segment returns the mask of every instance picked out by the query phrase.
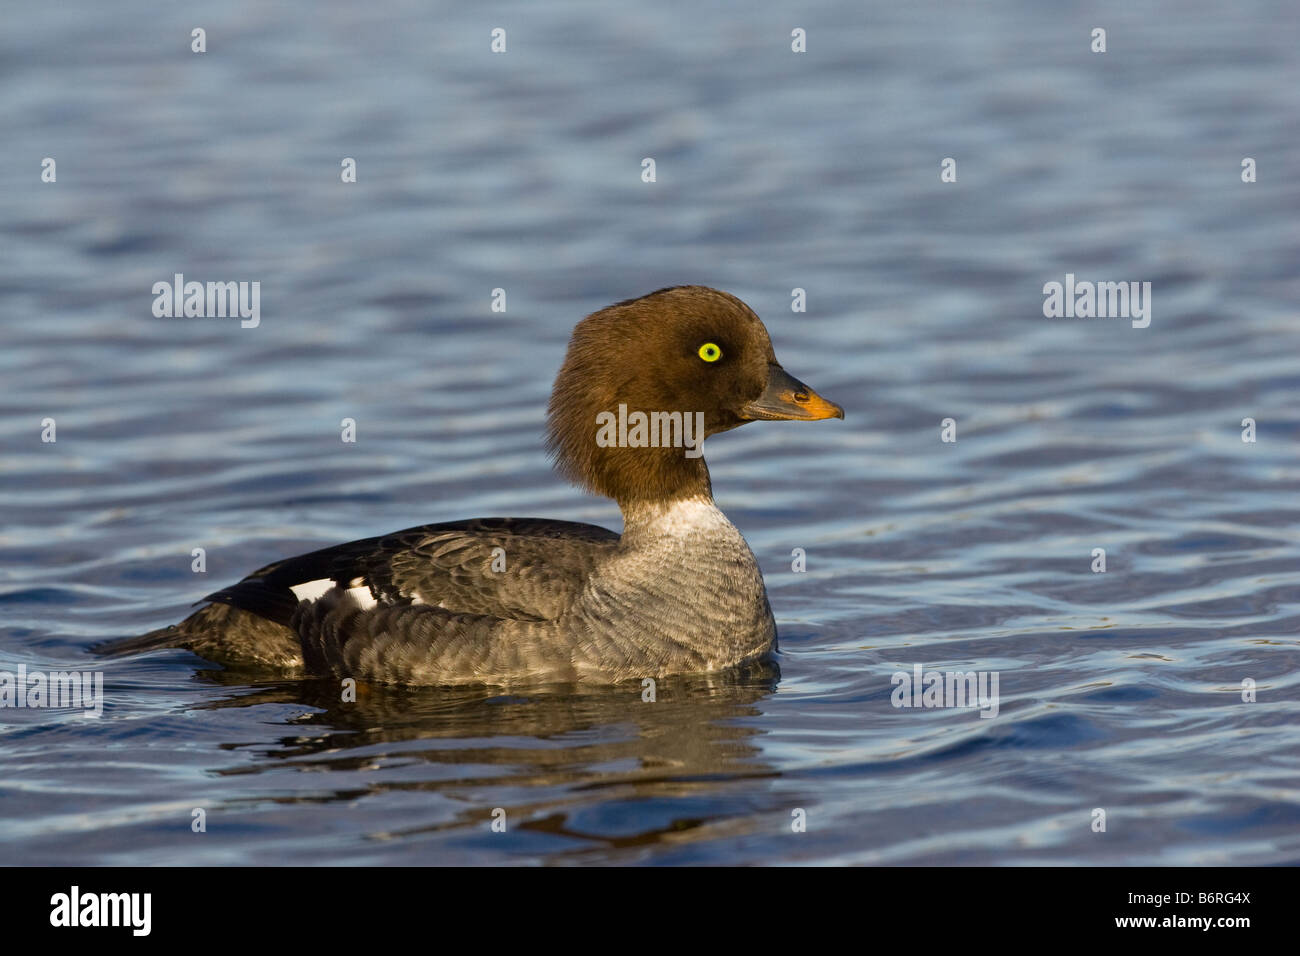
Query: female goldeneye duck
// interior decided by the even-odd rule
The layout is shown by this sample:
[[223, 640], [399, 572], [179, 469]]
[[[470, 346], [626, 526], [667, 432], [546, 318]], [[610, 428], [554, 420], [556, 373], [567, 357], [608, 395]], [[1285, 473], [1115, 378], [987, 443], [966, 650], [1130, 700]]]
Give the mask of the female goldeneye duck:
[[813, 420], [844, 417], [843, 410], [785, 372], [776, 360], [767, 331], [755, 313], [736, 297], [707, 287], [683, 285], [611, 305], [577, 324], [548, 406], [549, 449], [560, 473], [581, 486], [618, 502], [624, 517], [623, 535], [587, 524], [536, 518], [490, 518], [422, 526], [278, 561], [203, 600], [211, 602], [178, 625], [100, 647], [107, 654], [180, 646], [214, 662], [411, 685], [510, 685], [576, 681], [604, 683], [724, 669], [762, 658], [775, 647], [776, 628], [757, 561], [741, 535], [714, 504], [708, 471], [698, 445], [702, 438], [757, 420]]

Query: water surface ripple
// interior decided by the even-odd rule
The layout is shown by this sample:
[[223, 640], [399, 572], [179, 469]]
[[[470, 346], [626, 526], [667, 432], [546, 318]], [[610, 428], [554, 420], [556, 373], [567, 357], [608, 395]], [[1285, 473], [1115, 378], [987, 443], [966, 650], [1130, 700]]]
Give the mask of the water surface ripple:
[[[1300, 32], [1293, 3], [805, 5], [734, 9], [674, 3], [625, 10], [576, 1], [506, 8], [232, 2], [216, 9], [128, 0], [33, 7], [0, 33], [0, 380], [0, 670], [93, 667], [89, 644], [176, 621], [197, 597], [279, 556], [420, 523], [499, 513], [618, 523], [617, 509], [566, 486], [548, 470], [541, 435], [549, 385], [575, 320], [613, 300], [693, 281], [734, 291], [764, 316], [785, 366], [847, 408], [845, 422], [760, 424], [712, 439], [707, 450], [718, 500], [760, 557], [781, 631], [779, 668], [662, 682], [654, 705], [632, 688], [516, 692], [374, 689], [345, 705], [334, 686], [221, 672], [180, 651], [106, 663], [103, 719], [50, 710], [0, 710], [0, 862], [85, 864], [442, 863], [1300, 863], [1300, 343], [1295, 306], [1300, 295]], [[200, 280], [260, 280], [262, 323], [153, 318], [150, 287], [178, 272]], [[890, 675], [913, 666], [999, 672], [1000, 714], [893, 708]], [[1043, 318], [1041, 286], [1065, 277], [1152, 282], [1152, 323]], [[489, 29], [508, 28], [508, 54], [489, 54]], [[339, 184], [341, 157], [357, 158], [359, 182]], [[1088, 52], [1095, 25], [1108, 27], [1109, 53]], [[195, 23], [208, 29], [208, 54], [188, 51]], [[958, 182], [939, 182], [941, 158], [958, 159]], [[44, 156], [58, 160], [57, 184], [38, 181]], [[808, 30], [808, 53], [789, 51], [793, 26]], [[339, 442], [345, 417], [358, 420], [359, 442]], [[1245, 156], [1257, 159], [1259, 182], [1240, 182]], [[190, 832], [193, 808], [207, 809], [207, 834]], [[57, 444], [38, 439], [44, 417], [57, 420]], [[194, 547], [207, 549], [206, 575], [189, 570]], [[489, 311], [495, 287], [508, 290], [507, 313]], [[639, 180], [645, 156], [657, 159], [657, 183]], [[938, 440], [946, 417], [959, 423], [956, 444]], [[794, 287], [807, 290], [808, 312], [791, 313]], [[488, 829], [495, 807], [507, 810], [507, 833]], [[1258, 442], [1240, 441], [1244, 417], [1257, 420]], [[1093, 548], [1106, 549], [1107, 572], [1091, 572]]]

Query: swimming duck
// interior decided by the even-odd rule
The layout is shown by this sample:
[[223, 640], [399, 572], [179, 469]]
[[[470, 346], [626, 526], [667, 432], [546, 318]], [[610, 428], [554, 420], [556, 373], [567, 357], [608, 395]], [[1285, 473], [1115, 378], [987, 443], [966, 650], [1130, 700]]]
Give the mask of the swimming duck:
[[583, 319], [574, 330], [548, 405], [548, 447], [559, 473], [584, 488], [617, 501], [624, 517], [623, 535], [589, 524], [537, 518], [488, 518], [421, 526], [277, 561], [202, 600], [211, 602], [178, 625], [98, 648], [116, 654], [176, 646], [221, 663], [408, 685], [602, 683], [725, 669], [761, 658], [775, 648], [776, 628], [757, 561], [741, 534], [716, 506], [700, 444], [703, 438], [754, 421], [844, 418], [843, 409], [783, 371], [759, 317], [738, 298], [706, 286], [678, 286], [611, 305]]

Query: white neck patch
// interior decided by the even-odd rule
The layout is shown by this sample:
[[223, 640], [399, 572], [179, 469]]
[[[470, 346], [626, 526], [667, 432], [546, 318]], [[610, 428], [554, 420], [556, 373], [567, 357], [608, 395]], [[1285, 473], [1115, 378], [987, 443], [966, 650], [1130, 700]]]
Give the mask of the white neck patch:
[[635, 534], [646, 534], [665, 537], [684, 537], [698, 535], [716, 535], [727, 532], [734, 533], [736, 529], [711, 499], [703, 497], [693, 497], [661, 503], [639, 505], [625, 514], [625, 527]]

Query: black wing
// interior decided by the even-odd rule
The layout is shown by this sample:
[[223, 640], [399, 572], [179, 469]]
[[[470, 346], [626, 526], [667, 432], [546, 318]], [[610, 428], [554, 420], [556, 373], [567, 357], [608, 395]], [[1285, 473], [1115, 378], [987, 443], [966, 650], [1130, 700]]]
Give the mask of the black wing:
[[231, 587], [216, 592], [203, 600], [232, 605], [288, 627], [300, 600], [292, 588], [314, 582], [328, 582], [345, 589], [365, 587], [377, 603], [390, 606], [417, 602], [460, 613], [521, 620], [549, 620], [560, 616], [578, 594], [590, 570], [617, 546], [618, 534], [590, 524], [531, 518], [491, 518], [423, 526], [331, 547], [268, 565]]

